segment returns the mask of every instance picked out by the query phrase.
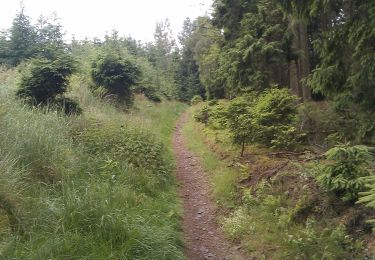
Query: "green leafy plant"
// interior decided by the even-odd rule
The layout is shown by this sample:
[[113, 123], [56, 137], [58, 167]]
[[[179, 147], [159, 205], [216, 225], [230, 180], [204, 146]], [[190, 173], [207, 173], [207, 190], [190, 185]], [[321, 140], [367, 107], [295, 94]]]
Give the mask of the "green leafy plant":
[[334, 191], [336, 195], [340, 197], [345, 201], [355, 201], [358, 197], [358, 192], [365, 190], [366, 183], [364, 178], [362, 178], [370, 175], [369, 166], [371, 162], [371, 156], [368, 147], [361, 145], [350, 146], [349, 144], [344, 144], [335, 147], [326, 152], [325, 155], [328, 159], [327, 163], [320, 167], [317, 167], [317, 173], [316, 177], [319, 184], [330, 191]]
[[[274, 88], [264, 92], [259, 97], [253, 109], [254, 118], [253, 123], [256, 128], [256, 142], [271, 147], [284, 148], [288, 148], [295, 145], [298, 140], [298, 134], [293, 124], [295, 123], [297, 112], [297, 96], [291, 95], [287, 89], [278, 89]], [[293, 139], [287, 138], [285, 137], [291, 133], [295, 134]]]
[[231, 100], [225, 113], [221, 114], [226, 120], [226, 125], [232, 135], [233, 143], [241, 145], [241, 156], [243, 155], [246, 144], [252, 143], [256, 143], [275, 148], [289, 148], [297, 145], [302, 134], [298, 132], [294, 125], [297, 112], [296, 97], [290, 94], [287, 89], [272, 89], [262, 93], [258, 96], [254, 93], [249, 93], [243, 96]]
[[78, 115], [82, 113], [82, 110], [79, 105], [76, 101], [69, 98], [63, 97], [59, 97], [54, 101], [54, 105], [58, 106], [57, 107], [57, 109], [62, 109], [63, 112], [67, 115], [71, 115], [73, 114]]
[[210, 116], [210, 109], [209, 107], [205, 105], [194, 114], [194, 119], [198, 122], [206, 124], [208, 123]]
[[191, 100], [190, 102], [192, 106], [193, 105], [194, 105], [199, 103], [203, 101], [203, 98], [199, 95], [194, 95]]
[[305, 228], [301, 230], [295, 235], [288, 235], [287, 240], [288, 251], [286, 257], [290, 257], [294, 259], [346, 259], [347, 255], [347, 251], [354, 253], [354, 254], [358, 252], [362, 249], [362, 245], [359, 243], [354, 243], [353, 239], [346, 234], [345, 228], [342, 224], [333, 229], [329, 228], [325, 228], [324, 230], [318, 230], [316, 227], [316, 221], [312, 219], [307, 219]]
[[123, 101], [130, 106], [133, 100], [133, 95], [132, 86], [136, 85], [141, 73], [137, 66], [129, 60], [125, 59], [118, 54], [113, 52], [101, 53], [92, 64], [91, 75], [95, 85], [94, 88], [103, 87], [108, 91], [108, 94], [116, 95], [118, 100], [119, 101]]
[[232, 135], [233, 143], [241, 145], [241, 156], [243, 156], [245, 148], [245, 144], [253, 142], [254, 138], [255, 128], [252, 122], [253, 118], [253, 114], [251, 110], [251, 105], [254, 101], [253, 96], [244, 96], [232, 100], [229, 105], [226, 112], [225, 116], [227, 121], [226, 125]]
[[61, 55], [56, 58], [57, 59], [51, 60], [44, 58], [35, 58], [30, 61], [23, 72], [17, 93], [18, 96], [25, 99], [30, 103], [34, 105], [44, 105], [54, 102], [56, 97], [65, 93], [67, 89], [69, 81], [68, 80], [70, 75], [74, 72], [75, 68], [73, 59], [69, 56], [65, 55]]
[[[373, 176], [370, 176], [365, 179], [366, 183], [366, 187], [369, 189], [367, 191], [361, 192], [359, 193], [360, 197], [357, 203], [363, 203], [368, 207], [375, 209], [375, 176], [371, 175]], [[375, 230], [375, 219], [370, 219], [368, 222], [372, 224], [374, 227], [374, 232]]]

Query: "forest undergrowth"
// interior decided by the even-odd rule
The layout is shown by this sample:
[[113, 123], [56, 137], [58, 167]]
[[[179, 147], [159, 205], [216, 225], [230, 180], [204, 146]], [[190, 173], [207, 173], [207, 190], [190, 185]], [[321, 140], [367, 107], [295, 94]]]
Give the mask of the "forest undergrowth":
[[284, 149], [271, 149], [257, 144], [246, 144], [244, 155], [240, 156], [241, 147], [234, 144], [230, 132], [226, 129], [216, 129], [213, 123], [204, 124], [196, 121], [207, 103], [198, 103], [189, 109], [189, 120], [184, 129], [184, 134], [192, 151], [201, 158], [201, 162], [211, 180], [214, 198], [219, 208], [218, 222], [229, 239], [241, 246], [249, 256], [261, 259], [364, 259], [374, 257], [374, 241], [371, 231], [371, 225], [366, 221], [373, 216], [373, 211], [360, 205], [340, 199], [333, 193], [320, 186], [316, 179], [316, 166], [325, 163], [324, 159], [308, 147], [299, 151]]

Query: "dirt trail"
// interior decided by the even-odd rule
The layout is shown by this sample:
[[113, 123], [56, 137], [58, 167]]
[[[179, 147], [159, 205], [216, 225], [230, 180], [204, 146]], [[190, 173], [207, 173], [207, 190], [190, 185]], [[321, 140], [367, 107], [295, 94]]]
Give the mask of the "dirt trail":
[[186, 123], [188, 116], [185, 112], [177, 123], [173, 141], [174, 152], [177, 164], [177, 178], [181, 185], [179, 193], [183, 201], [184, 212], [183, 219], [183, 227], [185, 243], [186, 247], [185, 251], [187, 258], [192, 260], [209, 259], [221, 259], [240, 260], [245, 259], [241, 254], [238, 247], [231, 246], [220, 231], [216, 222], [215, 205], [211, 200], [210, 187], [207, 177], [199, 163], [199, 160], [187, 149], [186, 144], [181, 132], [182, 126]]

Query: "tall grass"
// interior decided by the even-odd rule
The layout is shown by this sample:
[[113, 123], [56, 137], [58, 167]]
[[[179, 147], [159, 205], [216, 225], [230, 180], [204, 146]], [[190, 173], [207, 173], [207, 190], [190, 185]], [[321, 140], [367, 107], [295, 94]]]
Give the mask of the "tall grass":
[[98, 99], [89, 92], [87, 85], [81, 77], [73, 78], [71, 95], [80, 101], [84, 110], [83, 116], [65, 117], [56, 112], [29, 108], [13, 98], [14, 81], [3, 75], [10, 71], [2, 71], [0, 75], [0, 79], [7, 78], [0, 82], [0, 89], [8, 89], [0, 94], [0, 259], [184, 259], [179, 223], [180, 219], [180, 211], [176, 198], [172, 156], [170, 152], [171, 138], [174, 122], [185, 106], [176, 102], [166, 102], [156, 105], [145, 100], [136, 100], [136, 110], [126, 113], [106, 102]]

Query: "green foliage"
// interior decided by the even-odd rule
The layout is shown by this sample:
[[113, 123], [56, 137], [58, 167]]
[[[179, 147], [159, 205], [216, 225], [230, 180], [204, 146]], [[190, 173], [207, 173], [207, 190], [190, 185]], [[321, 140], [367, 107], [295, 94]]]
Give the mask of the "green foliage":
[[229, 235], [230, 238], [234, 240], [244, 234], [244, 233], [253, 231], [255, 227], [253, 223], [251, 223], [251, 219], [248, 217], [248, 213], [245, 208], [240, 208], [235, 211], [228, 217], [224, 219], [223, 224], [223, 229], [226, 234]]
[[50, 105], [55, 106], [56, 106], [57, 110], [61, 109], [65, 115], [78, 115], [82, 113], [82, 110], [79, 105], [75, 100], [69, 98], [63, 97], [58, 97], [60, 98], [55, 99], [53, 103]]
[[7, 63], [14, 65], [18, 65], [22, 61], [27, 59], [35, 55], [35, 51], [34, 47], [35, 45], [36, 35], [35, 28], [31, 25], [29, 17], [25, 14], [23, 5], [20, 10], [17, 14], [13, 21], [9, 36], [8, 47], [1, 55], [3, 60]]
[[198, 122], [206, 124], [208, 123], [210, 115], [210, 108], [208, 106], [204, 105], [203, 107], [196, 111], [196, 113], [194, 115], [194, 119]]
[[318, 183], [328, 190], [335, 192], [336, 195], [340, 197], [345, 201], [350, 201], [352, 202], [358, 198], [358, 192], [365, 190], [365, 180], [363, 177], [370, 176], [369, 166], [372, 158], [371, 157], [368, 147], [360, 145], [352, 146], [346, 144], [344, 145], [340, 145], [333, 148], [326, 152], [325, 155], [329, 161], [322, 166], [317, 168], [317, 176], [316, 176]]
[[143, 168], [148, 171], [159, 176], [160, 181], [167, 180], [169, 179], [169, 166], [163, 154], [164, 148], [162, 144], [157, 142], [154, 137], [146, 132], [137, 130], [137, 129], [127, 125], [111, 124], [107, 124], [103, 125], [99, 125], [81, 133], [82, 140], [85, 144], [87, 153], [106, 158], [110, 155], [114, 160], [127, 162], [128, 164], [138, 168]]
[[[365, 179], [365, 183], [367, 190], [365, 191], [360, 192], [359, 195], [360, 195], [357, 203], [362, 203], [366, 205], [368, 207], [375, 209], [375, 176], [373, 175], [366, 178]], [[372, 224], [375, 231], [375, 219], [370, 219], [368, 222]]]
[[345, 259], [347, 252], [345, 251], [356, 252], [362, 248], [361, 244], [355, 243], [352, 238], [346, 234], [345, 227], [341, 225], [335, 228], [327, 228], [321, 231], [316, 230], [316, 221], [309, 219], [306, 222], [305, 228], [303, 229], [295, 235], [289, 235], [287, 241], [289, 251], [286, 255], [286, 257], [291, 257], [294, 259]]
[[294, 146], [299, 140], [297, 134], [293, 140], [287, 137], [288, 134], [296, 134], [297, 131], [293, 125], [295, 122], [297, 111], [297, 96], [291, 95], [287, 89], [272, 89], [267, 91], [266, 91], [260, 95], [253, 109], [254, 116], [253, 123], [257, 129], [256, 138], [257, 142], [269, 146], [280, 148], [286, 148]]
[[232, 135], [233, 143], [242, 145], [241, 156], [244, 152], [244, 147], [246, 143], [253, 143], [255, 138], [255, 133], [256, 129], [253, 123], [254, 115], [252, 109], [253, 104], [254, 105], [254, 96], [247, 96], [245, 97], [240, 97], [232, 100], [229, 105], [225, 114], [226, 118], [226, 124], [228, 128]]
[[290, 95], [288, 89], [272, 89], [261, 93], [258, 97], [253, 93], [242, 96], [231, 100], [228, 107], [223, 115], [226, 121], [226, 125], [233, 137], [233, 143], [242, 145], [242, 155], [245, 144], [252, 143], [256, 143], [276, 148], [289, 148], [295, 146], [299, 141], [300, 135], [294, 125], [297, 113], [296, 96]]
[[63, 31], [62, 26], [58, 23], [58, 19], [55, 14], [51, 18], [40, 17], [35, 25], [31, 25], [30, 18], [25, 13], [25, 9], [21, 2], [20, 10], [14, 19], [11, 27], [8, 32], [3, 34], [0, 37], [1, 46], [0, 51], [0, 62], [14, 66], [18, 65], [22, 62], [30, 58], [41, 57], [48, 59], [54, 59], [56, 55], [56, 52], [61, 53], [67, 50], [66, 45], [63, 40]]
[[53, 102], [56, 96], [64, 94], [67, 90], [69, 77], [74, 71], [75, 65], [73, 60], [70, 56], [64, 55], [59, 55], [55, 60], [49, 60], [45, 58], [36, 58], [32, 59], [23, 72], [17, 93], [18, 96], [28, 100], [31, 104], [38, 105], [40, 104], [45, 105], [49, 102]]
[[4, 111], [4, 116], [0, 118], [1, 125], [0, 130], [0, 150], [3, 149], [3, 152], [7, 152], [11, 158], [16, 158], [17, 165], [20, 169], [24, 168], [33, 178], [39, 179], [48, 183], [58, 181], [61, 177], [65, 168], [70, 162], [72, 158], [70, 156], [71, 142], [66, 138], [67, 130], [66, 120], [52, 113], [44, 114], [37, 110], [30, 110], [25, 107], [21, 107], [14, 101], [12, 105], [9, 101], [3, 105]]
[[196, 22], [191, 22], [190, 18], [186, 18], [184, 22], [183, 29], [179, 36], [179, 40], [182, 46], [180, 53], [181, 58], [179, 60], [178, 68], [176, 78], [177, 76], [177, 94], [180, 100], [184, 101], [188, 101], [192, 99], [195, 95], [204, 96], [205, 94], [205, 90], [200, 81], [199, 76], [199, 67], [195, 58], [194, 57], [194, 50], [196, 43], [197, 39], [193, 36], [196, 25]]
[[144, 95], [150, 100], [154, 102], [160, 102], [162, 101], [160, 96], [159, 96], [154, 88], [145, 88], [143, 91]]
[[[0, 259], [11, 259], [87, 258], [94, 259], [184, 259], [179, 227], [179, 212], [175, 195], [171, 160], [172, 154], [165, 147], [170, 145], [173, 123], [184, 106], [177, 103], [166, 103], [149, 109], [146, 102], [137, 104], [140, 108], [132, 114], [122, 114], [99, 100], [90, 104], [90, 108], [82, 117], [62, 117], [57, 113], [47, 111], [42, 113], [39, 109], [31, 110], [1, 93], [0, 120]], [[126, 120], [125, 127], [120, 126]]]
[[132, 88], [137, 82], [140, 76], [140, 71], [136, 65], [129, 60], [122, 58], [119, 54], [112, 52], [107, 52], [99, 55], [92, 64], [92, 68], [91, 75], [94, 82], [96, 88], [102, 86], [107, 90], [109, 94], [113, 94], [117, 96], [119, 101], [125, 101], [126, 104], [131, 105], [133, 98], [133, 93]]
[[203, 101], [203, 98], [199, 95], [195, 95], [195, 97], [194, 95], [190, 101], [190, 104], [193, 105], [195, 105]]

